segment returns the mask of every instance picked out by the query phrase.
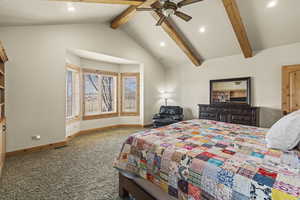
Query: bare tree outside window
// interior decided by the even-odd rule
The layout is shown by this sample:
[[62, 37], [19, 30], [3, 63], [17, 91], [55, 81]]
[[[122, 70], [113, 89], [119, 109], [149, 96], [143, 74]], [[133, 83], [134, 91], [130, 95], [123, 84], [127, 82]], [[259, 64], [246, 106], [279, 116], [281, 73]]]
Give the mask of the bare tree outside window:
[[100, 104], [99, 85], [99, 78], [97, 74], [85, 74], [84, 77], [84, 94], [85, 110], [85, 114], [89, 115], [98, 114], [100, 113], [100, 109], [99, 102]]
[[137, 81], [135, 77], [125, 77], [123, 80], [124, 85], [123, 89], [124, 95], [123, 103], [124, 109], [123, 111], [128, 112], [135, 112], [136, 110], [136, 101], [137, 97], [136, 93], [137, 87]]
[[84, 116], [89, 116], [97, 118], [97, 116], [104, 114], [117, 113], [117, 80], [118, 74], [111, 75], [107, 75], [108, 72], [102, 74], [101, 72], [95, 71], [95, 73], [85, 73], [84, 76]]
[[140, 97], [139, 92], [140, 88], [139, 83], [139, 73], [123, 73], [121, 74], [122, 80], [121, 80], [122, 85], [121, 89], [122, 89], [121, 93], [122, 93], [121, 115], [139, 115], [139, 99]]
[[115, 93], [115, 82], [114, 77], [110, 76], [101, 76], [101, 95], [102, 99], [101, 104], [101, 112], [113, 112], [115, 107], [115, 103], [114, 99]]

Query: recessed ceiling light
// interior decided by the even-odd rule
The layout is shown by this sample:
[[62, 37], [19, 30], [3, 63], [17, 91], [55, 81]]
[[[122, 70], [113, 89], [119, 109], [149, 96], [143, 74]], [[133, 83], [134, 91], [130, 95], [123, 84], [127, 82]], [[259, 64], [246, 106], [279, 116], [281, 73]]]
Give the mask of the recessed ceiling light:
[[277, 4], [277, 0], [273, 0], [271, 1], [267, 4], [267, 8], [271, 8], [276, 6]]
[[201, 27], [200, 27], [199, 31], [200, 33], [204, 33], [206, 30], [207, 29], [203, 26]]
[[74, 12], [75, 11], [75, 7], [71, 6], [67, 6], [69, 7], [67, 8], [69, 12]]
[[160, 42], [160, 46], [163, 47], [167, 46], [166, 45], [166, 43], [164, 42]]

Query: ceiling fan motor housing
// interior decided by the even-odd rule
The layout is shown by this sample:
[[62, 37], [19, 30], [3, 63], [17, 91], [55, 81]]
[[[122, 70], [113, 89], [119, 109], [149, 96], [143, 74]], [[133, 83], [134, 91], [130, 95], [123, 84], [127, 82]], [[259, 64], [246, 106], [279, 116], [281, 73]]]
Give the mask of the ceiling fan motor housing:
[[174, 15], [175, 11], [176, 13], [177, 7], [176, 3], [168, 1], [166, 1], [163, 6], [163, 14], [168, 17], [172, 15]]

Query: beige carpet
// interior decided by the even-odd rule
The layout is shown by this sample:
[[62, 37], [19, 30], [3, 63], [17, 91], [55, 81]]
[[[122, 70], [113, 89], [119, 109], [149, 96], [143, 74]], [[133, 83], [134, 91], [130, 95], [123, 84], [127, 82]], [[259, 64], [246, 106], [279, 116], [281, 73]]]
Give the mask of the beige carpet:
[[117, 172], [112, 166], [113, 161], [118, 154], [122, 144], [126, 137], [131, 134], [140, 130], [135, 128], [120, 128], [103, 132], [99, 132], [78, 137], [72, 140], [67, 147], [23, 155], [7, 158], [0, 182], [0, 199], [3, 200], [114, 200], [118, 199], [118, 176]]

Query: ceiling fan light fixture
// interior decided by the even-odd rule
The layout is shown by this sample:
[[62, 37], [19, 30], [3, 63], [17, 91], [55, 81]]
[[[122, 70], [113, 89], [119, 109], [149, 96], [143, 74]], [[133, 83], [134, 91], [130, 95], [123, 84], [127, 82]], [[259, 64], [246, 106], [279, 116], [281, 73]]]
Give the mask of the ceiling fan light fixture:
[[174, 9], [166, 9], [162, 11], [163, 13], [166, 17], [171, 17], [169, 16], [174, 15], [175, 12]]

